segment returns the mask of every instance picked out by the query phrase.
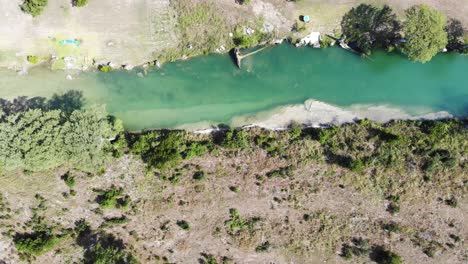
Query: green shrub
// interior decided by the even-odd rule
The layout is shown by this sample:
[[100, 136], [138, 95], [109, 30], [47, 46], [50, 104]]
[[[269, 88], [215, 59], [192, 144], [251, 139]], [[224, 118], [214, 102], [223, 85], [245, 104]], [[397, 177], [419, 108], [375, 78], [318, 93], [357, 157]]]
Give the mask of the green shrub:
[[255, 31], [252, 33], [248, 34], [244, 32], [244, 31], [246, 27], [244, 26], [238, 26], [235, 30], [233, 40], [235, 45], [240, 48], [246, 48], [253, 47], [259, 44], [263, 40], [264, 36], [264, 35], [261, 31], [257, 29], [258, 30], [252, 29]]
[[240, 233], [241, 231], [246, 230], [252, 230], [254, 227], [255, 223], [256, 223], [260, 220], [259, 218], [255, 218], [247, 219], [241, 217], [237, 209], [230, 209], [230, 217], [231, 217], [227, 222], [226, 220], [225, 224], [228, 229], [230, 234], [232, 235], [236, 235]]
[[209, 143], [195, 142], [193, 142], [189, 144], [183, 155], [185, 159], [190, 159], [194, 157], [201, 156], [208, 152], [208, 148], [207, 144]]
[[118, 264], [122, 263], [133, 264], [137, 264], [138, 262], [134, 256], [125, 250], [124, 246], [122, 241], [116, 239], [111, 235], [102, 235], [98, 240], [95, 246], [91, 247], [85, 252], [84, 261], [85, 264]]
[[403, 263], [403, 261], [401, 257], [395, 253], [392, 252], [384, 249], [381, 247], [376, 247], [372, 255], [373, 260], [379, 264], [399, 264]]
[[130, 221], [127, 217], [123, 216], [121, 217], [117, 217], [105, 219], [105, 221], [102, 225], [102, 227], [107, 227], [115, 225], [119, 225], [127, 223]]
[[198, 171], [194, 173], [193, 178], [194, 180], [199, 181], [203, 180], [205, 177], [205, 173], [202, 171]]
[[188, 222], [184, 220], [180, 220], [175, 223], [182, 229], [187, 231], [190, 230], [190, 226]]
[[72, 3], [73, 6], [78, 7], [82, 7], [87, 5], [88, 4], [88, 0], [73, 0]]
[[30, 14], [34, 17], [35, 17], [41, 14], [43, 10], [47, 5], [48, 4], [48, 0], [25, 0], [21, 6], [21, 9], [25, 12]]
[[256, 247], [255, 251], [258, 253], [260, 253], [268, 251], [271, 246], [269, 242], [270, 241], [267, 241], [265, 242], [260, 245]]
[[102, 209], [122, 208], [124, 209], [128, 207], [129, 203], [129, 197], [124, 195], [123, 190], [122, 188], [118, 188], [112, 185], [111, 189], [103, 191], [97, 191], [98, 193], [98, 197], [97, 195], [96, 201]]
[[71, 175], [70, 176], [70, 172], [65, 173], [62, 177], [62, 181], [63, 179], [65, 183], [69, 188], [73, 188], [74, 187], [76, 182], [75, 181], [75, 177]]
[[27, 56], [27, 60], [29, 63], [34, 64], [38, 63], [40, 59], [39, 58], [38, 56]]
[[114, 71], [115, 70], [112, 66], [108, 65], [99, 65], [98, 68], [98, 70], [105, 73]]
[[289, 166], [281, 168], [280, 169], [268, 172], [266, 175], [269, 178], [286, 178], [292, 176], [293, 171], [292, 166]]
[[231, 130], [227, 131], [221, 145], [225, 148], [230, 149], [243, 149], [249, 147], [249, 143], [248, 136], [247, 132], [244, 131], [239, 129], [229, 129]]
[[347, 260], [351, 260], [353, 256], [353, 252], [352, 247], [347, 244], [344, 244], [341, 251], [341, 255], [340, 256]]
[[42, 254], [54, 248], [62, 241], [67, 237], [65, 236], [60, 236], [52, 235], [51, 232], [41, 231], [40, 232], [36, 232], [29, 234], [19, 234], [14, 237], [14, 243], [17, 250], [23, 252], [37, 256]]

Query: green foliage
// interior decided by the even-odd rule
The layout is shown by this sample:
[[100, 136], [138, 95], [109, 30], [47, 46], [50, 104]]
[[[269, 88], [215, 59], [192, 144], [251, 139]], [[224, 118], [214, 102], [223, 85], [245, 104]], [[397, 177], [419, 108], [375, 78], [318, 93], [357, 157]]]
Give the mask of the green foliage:
[[250, 0], [237, 0], [235, 1], [242, 5], [248, 5], [250, 2]]
[[246, 33], [245, 33], [240, 29], [236, 29], [233, 40], [235, 45], [240, 48], [247, 48], [257, 46], [262, 40], [264, 36], [263, 35], [259, 30], [255, 30], [255, 32], [250, 34]]
[[188, 144], [187, 148], [183, 154], [185, 160], [186, 159], [190, 159], [194, 157], [201, 156], [208, 152], [208, 143], [204, 142], [190, 142], [192, 143]]
[[55, 248], [58, 244], [66, 238], [66, 236], [58, 236], [54, 235], [49, 232], [41, 231], [42, 232], [37, 232], [25, 234], [19, 234], [14, 237], [14, 244], [18, 251], [24, 252], [33, 255], [37, 256]]
[[190, 226], [188, 222], [184, 220], [180, 220], [175, 223], [182, 229], [187, 231], [190, 230]]
[[267, 241], [265, 242], [260, 245], [256, 247], [255, 251], [258, 253], [260, 253], [268, 251], [271, 246], [272, 245], [268, 242], [270, 241]]
[[409, 59], [424, 63], [428, 61], [440, 51], [445, 48], [448, 43], [447, 34], [445, 30], [446, 24], [446, 17], [440, 12], [424, 4], [420, 5], [414, 6], [406, 10], [406, 20], [403, 25], [403, 29], [407, 42], [401, 47], [402, 51], [408, 55]]
[[292, 176], [293, 171], [292, 166], [285, 166], [287, 167], [280, 168], [280, 169], [268, 172], [266, 175], [269, 178], [286, 178]]
[[185, 133], [178, 131], [170, 131], [168, 132], [152, 132], [141, 135], [135, 135], [131, 148], [133, 152], [142, 156], [143, 160], [147, 163], [149, 167], [154, 167], [160, 169], [164, 169], [177, 166], [183, 159], [188, 159], [205, 154], [208, 150], [209, 142], [188, 142], [185, 136]]
[[122, 188], [119, 188], [113, 185], [110, 189], [106, 190], [99, 190], [97, 191], [98, 195], [96, 199], [96, 201], [102, 209], [122, 208], [125, 209], [128, 207], [130, 201], [128, 196], [124, 195], [124, 192]]
[[261, 219], [257, 218], [246, 219], [240, 216], [238, 210], [236, 209], [230, 209], [230, 217], [231, 217], [227, 222], [226, 220], [225, 224], [228, 229], [230, 234], [232, 235], [236, 235], [245, 230], [251, 230], [255, 227], [253, 226]]
[[73, 6], [78, 7], [82, 7], [87, 5], [88, 4], [88, 0], [73, 0], [72, 2]]
[[116, 225], [120, 225], [128, 223], [130, 221], [127, 217], [123, 216], [119, 217], [117, 217], [105, 219], [105, 221], [102, 225], [101, 227], [107, 227]]
[[352, 244], [350, 245], [348, 244], [344, 244], [341, 251], [341, 255], [344, 259], [348, 260], [352, 259], [353, 256], [357, 256], [359, 257], [367, 255], [371, 252], [371, 247], [368, 240], [365, 240], [361, 238], [357, 238], [352, 240]]
[[238, 129], [231, 129], [227, 131], [221, 144], [224, 148], [235, 150], [236, 149], [243, 149], [249, 147], [250, 143], [248, 138], [248, 134], [244, 130]]
[[126, 251], [122, 242], [122, 241], [116, 239], [111, 235], [104, 235], [98, 238], [97, 243], [86, 251], [84, 261], [85, 264], [120, 264], [122, 263], [135, 264], [139, 262], [130, 253]]
[[0, 144], [3, 148], [0, 154], [0, 170], [9, 170], [22, 169], [30, 171], [41, 171], [54, 168], [59, 166], [66, 165], [83, 170], [94, 170], [104, 164], [110, 156], [111, 141], [123, 128], [121, 123], [117, 120], [109, 120], [104, 107], [96, 107], [83, 110], [78, 109], [82, 104], [79, 98], [73, 93], [68, 93], [62, 96], [57, 96], [48, 101], [35, 98], [30, 100], [22, 98], [12, 102], [0, 100], [0, 105], [5, 115], [0, 120]]
[[194, 173], [193, 178], [195, 180], [200, 181], [204, 179], [205, 177], [205, 173], [202, 171], [198, 171]]
[[[281, 154], [285, 146], [284, 145], [279, 138], [277, 138], [273, 135], [269, 133], [260, 133], [255, 139], [255, 143], [260, 147], [265, 150], [268, 154], [273, 155], [277, 155]], [[293, 134], [292, 136], [298, 136], [294, 134]], [[292, 132], [296, 134], [296, 131]]]
[[38, 63], [40, 59], [38, 58], [40, 57], [34, 56], [27, 56], [27, 61], [32, 64], [34, 64]]
[[387, 47], [397, 36], [400, 27], [400, 23], [390, 7], [386, 5], [381, 8], [376, 7], [366, 4], [361, 4], [358, 6], [353, 8], [343, 16], [341, 23], [342, 31], [348, 42], [356, 43], [363, 53], [369, 55], [372, 49], [378, 47]]
[[374, 250], [372, 258], [373, 258], [373, 260], [379, 264], [399, 264], [403, 263], [403, 259], [398, 255], [397, 254], [390, 251], [386, 250], [381, 247], [376, 247]]
[[69, 188], [73, 188], [74, 187], [76, 182], [75, 181], [75, 177], [70, 174], [70, 172], [65, 173], [62, 177], [62, 181], [63, 179], [65, 183]]
[[115, 70], [112, 66], [108, 65], [99, 65], [98, 68], [98, 70], [104, 73], [106, 73], [111, 72]]
[[446, 27], [445, 30], [447, 32], [448, 40], [448, 46], [447, 44], [448, 49], [453, 50], [460, 52], [463, 52], [464, 41], [463, 37], [466, 31], [461, 21], [451, 18], [448, 22]]
[[48, 2], [48, 0], [25, 0], [21, 6], [21, 9], [25, 12], [30, 14], [34, 17], [40, 15], [45, 7], [47, 6]]

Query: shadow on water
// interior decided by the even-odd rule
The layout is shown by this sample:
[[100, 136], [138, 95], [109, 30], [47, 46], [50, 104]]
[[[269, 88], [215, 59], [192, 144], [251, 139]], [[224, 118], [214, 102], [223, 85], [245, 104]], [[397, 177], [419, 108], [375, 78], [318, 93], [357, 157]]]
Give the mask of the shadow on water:
[[83, 107], [85, 100], [84, 102], [83, 91], [71, 90], [61, 94], [54, 94], [52, 98], [48, 99], [44, 97], [32, 97], [22, 96], [9, 100], [4, 99], [0, 98], [0, 108], [6, 116], [31, 110], [35, 109], [48, 110], [61, 110], [66, 113], [69, 114], [75, 110], [79, 110]]

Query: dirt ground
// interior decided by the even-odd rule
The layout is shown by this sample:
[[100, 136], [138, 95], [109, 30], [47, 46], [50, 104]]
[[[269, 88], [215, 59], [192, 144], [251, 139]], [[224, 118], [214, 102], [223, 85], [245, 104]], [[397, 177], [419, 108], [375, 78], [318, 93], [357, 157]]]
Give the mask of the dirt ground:
[[[449, 207], [434, 196], [402, 203], [400, 212], [394, 215], [388, 212], [389, 203], [376, 193], [362, 192], [348, 186], [342, 176], [348, 172], [339, 167], [327, 165], [318, 161], [298, 165], [289, 178], [263, 178], [258, 177], [297, 161], [268, 156], [261, 148], [229, 154], [221, 153], [207, 155], [182, 163], [182, 178], [176, 183], [164, 180], [161, 174], [146, 174], [144, 164], [135, 157], [125, 156], [107, 168], [103, 175], [91, 177], [80, 172], [71, 172], [76, 177], [75, 196], [63, 196], [70, 191], [61, 178], [66, 169], [47, 174], [24, 175], [20, 173], [0, 178], [1, 192], [11, 212], [11, 219], [2, 220], [2, 233], [0, 241], [0, 263], [20, 263], [17, 251], [7, 235], [8, 230], [22, 230], [32, 215], [31, 209], [37, 202], [33, 196], [40, 194], [46, 201], [44, 215], [47, 223], [72, 229], [76, 220], [83, 219], [90, 223], [92, 228], [113, 234], [124, 241], [141, 263], [207, 263], [199, 261], [204, 254], [212, 256], [221, 263], [374, 263], [367, 256], [355, 257], [349, 262], [340, 257], [343, 244], [349, 244], [354, 237], [368, 240], [371, 244], [388, 248], [402, 256], [405, 263], [466, 263], [467, 253], [464, 241], [468, 232], [466, 199], [460, 200], [456, 208]], [[133, 202], [129, 210], [111, 209], [102, 211], [97, 208], [95, 189], [105, 189], [114, 185], [123, 188]], [[36, 258], [33, 263], [70, 263], [78, 261], [84, 250], [70, 239], [63, 242], [54, 250]], [[229, 209], [237, 209], [241, 217], [247, 219], [259, 218], [253, 227], [236, 234], [231, 234], [226, 222], [230, 219]], [[415, 240], [422, 236], [422, 241], [436, 241], [442, 246], [429, 258], [423, 251], [423, 245]], [[128, 223], [104, 226], [105, 219], [123, 216], [129, 217]], [[195, 181], [192, 176], [198, 171], [204, 171], [205, 179]], [[176, 224], [182, 220], [189, 222], [190, 230], [184, 230]], [[384, 224], [397, 223], [398, 230], [389, 230]], [[265, 251], [255, 250], [267, 241], [269, 245]], [[461, 237], [460, 241], [454, 243], [451, 233]], [[317, 142], [302, 142], [313, 149]], [[295, 153], [298, 160], [301, 153]]]
[[[22, 12], [19, 7], [23, 0], [0, 0], [0, 67], [7, 67], [18, 71], [25, 70], [31, 65], [26, 62], [26, 56], [40, 56], [43, 61], [52, 60], [51, 65], [52, 69], [85, 69], [94, 64], [103, 64], [111, 62], [115, 66], [127, 65], [131, 66], [138, 65], [151, 61], [169, 52], [175, 52], [179, 57], [183, 55], [185, 47], [180, 47], [179, 43], [185, 43], [178, 24], [178, 12], [170, 0], [91, 0], [86, 7], [74, 8], [69, 0], [51, 0], [41, 15], [35, 18]], [[381, 4], [386, 3], [393, 7], [398, 14], [402, 15], [404, 9], [415, 4], [426, 3], [444, 12], [447, 16], [459, 19], [468, 27], [468, 0], [370, 0], [366, 1], [348, 0], [305, 0], [295, 3], [283, 0], [252, 0], [250, 4], [242, 6], [231, 0], [180, 0], [185, 2], [204, 3], [213, 6], [213, 10], [222, 14], [224, 27], [233, 29], [236, 25], [245, 21], [263, 20], [265, 29], [274, 31], [280, 37], [286, 37], [290, 35], [291, 28], [301, 15], [306, 14], [310, 15], [312, 20], [307, 26], [306, 32], [315, 31], [331, 33], [339, 29], [339, 23], [343, 14], [353, 6], [363, 2]], [[78, 40], [80, 47], [71, 44], [60, 45], [59, 42], [66, 39]], [[224, 40], [216, 44], [220, 47], [226, 44]], [[221, 30], [220, 34], [229, 33]], [[210, 16], [216, 14], [204, 14]], [[203, 27], [202, 23], [197, 27]]]

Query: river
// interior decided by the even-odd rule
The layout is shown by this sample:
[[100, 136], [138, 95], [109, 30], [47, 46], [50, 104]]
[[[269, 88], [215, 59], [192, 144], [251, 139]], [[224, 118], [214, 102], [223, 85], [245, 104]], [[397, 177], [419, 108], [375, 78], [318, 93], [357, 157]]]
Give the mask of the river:
[[[377, 52], [367, 60], [339, 48], [316, 49], [308, 48], [297, 48], [283, 44], [244, 59], [242, 70], [236, 68], [228, 55], [210, 55], [167, 64], [160, 69], [151, 69], [145, 77], [137, 76], [141, 69], [133, 71], [117, 71], [109, 73], [89, 72], [54, 72], [40, 67], [32, 69], [27, 75], [20, 76], [10, 71], [0, 71], [0, 97], [9, 98], [22, 95], [31, 96], [49, 96], [53, 93], [74, 89], [83, 91], [88, 104], [105, 104], [109, 112], [122, 119], [129, 130], [148, 128], [206, 127], [210, 124], [223, 123], [237, 125], [256, 123], [271, 127], [286, 120], [295, 119], [300, 122], [334, 122], [344, 116], [343, 121], [357, 117], [367, 117], [383, 121], [390, 118], [407, 118], [426, 116], [431, 113], [439, 112], [439, 116], [466, 116], [468, 112], [468, 57], [455, 54], [440, 54], [427, 64], [412, 63], [398, 53]], [[72, 74], [73, 80], [66, 80], [66, 74]], [[379, 115], [387, 115], [380, 120]]]

